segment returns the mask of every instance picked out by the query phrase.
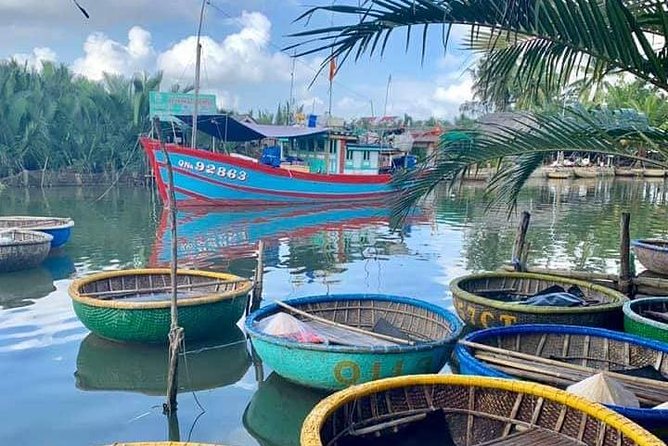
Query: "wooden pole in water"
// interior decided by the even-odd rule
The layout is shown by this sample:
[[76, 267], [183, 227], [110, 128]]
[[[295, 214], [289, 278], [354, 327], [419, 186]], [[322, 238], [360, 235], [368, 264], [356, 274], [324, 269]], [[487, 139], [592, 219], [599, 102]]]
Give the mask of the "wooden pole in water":
[[170, 270], [171, 292], [171, 320], [169, 336], [169, 362], [168, 377], [167, 400], [163, 407], [163, 411], [169, 415], [176, 411], [177, 405], [176, 399], [178, 386], [178, 356], [181, 343], [183, 339], [183, 329], [178, 326], [178, 318], [177, 295], [178, 290], [177, 283], [177, 210], [173, 178], [173, 172], [170, 159], [164, 143], [161, 137], [160, 122], [157, 116], [153, 121], [157, 139], [159, 143], [164, 156], [168, 174], [168, 187], [167, 204], [170, 211], [171, 233], [171, 249]]
[[630, 213], [624, 212], [621, 217], [620, 226], [620, 262], [619, 285], [619, 290], [623, 293], [628, 295], [631, 291], [630, 246]]
[[251, 303], [250, 308], [248, 313], [252, 312], [259, 308], [262, 299], [263, 285], [263, 271], [264, 265], [263, 256], [264, 245], [262, 239], [258, 243], [257, 264], [254, 276], [254, 286], [251, 298]]
[[530, 221], [530, 213], [523, 210], [521, 219], [517, 231], [512, 253], [512, 258], [511, 260], [514, 267], [515, 271], [524, 271], [526, 267], [525, 262], [527, 253], [525, 252], [526, 236]]

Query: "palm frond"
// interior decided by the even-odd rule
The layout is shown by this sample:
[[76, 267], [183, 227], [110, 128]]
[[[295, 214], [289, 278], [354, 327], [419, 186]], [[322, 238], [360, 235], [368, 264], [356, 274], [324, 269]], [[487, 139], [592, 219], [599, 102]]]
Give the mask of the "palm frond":
[[[508, 52], [501, 61], [510, 62], [512, 54], [523, 61], [523, 71], [530, 73], [542, 70], [546, 73], [571, 73], [582, 63], [585, 55], [596, 61], [599, 73], [614, 66], [668, 91], [668, 61], [665, 50], [655, 49], [647, 32], [647, 23], [668, 25], [668, 14], [662, 6], [630, 8], [623, 0], [552, 0], [548, 2], [531, 0], [370, 0], [363, 6], [336, 5], [313, 8], [300, 17], [307, 18], [319, 10], [355, 19], [352, 23], [307, 30], [292, 35], [306, 40], [289, 47], [299, 49], [298, 56], [324, 51], [330, 52], [324, 63], [335, 57], [341, 60], [358, 59], [364, 54], [382, 54], [389, 37], [398, 28], [410, 28], [422, 25], [426, 29], [435, 24], [448, 25], [462, 24], [472, 26], [472, 35], [482, 30], [492, 30], [489, 37], [497, 41], [502, 30], [509, 35], [516, 34], [536, 38], [524, 44], [521, 51]], [[426, 51], [426, 38], [422, 38], [422, 51]]]

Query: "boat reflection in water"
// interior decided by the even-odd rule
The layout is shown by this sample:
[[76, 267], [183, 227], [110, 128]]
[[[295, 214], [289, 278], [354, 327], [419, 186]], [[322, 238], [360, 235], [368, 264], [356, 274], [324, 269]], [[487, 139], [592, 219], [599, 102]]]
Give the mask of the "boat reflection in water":
[[38, 267], [26, 270], [0, 274], [0, 308], [4, 309], [21, 307], [33, 304], [35, 300], [45, 297], [55, 290], [54, 281], [69, 277], [76, 270], [73, 261], [67, 254], [61, 253], [52, 254]]
[[[323, 231], [342, 233], [347, 230], [363, 228], [369, 226], [389, 226], [391, 210], [388, 206], [377, 203], [366, 203], [362, 205], [358, 204], [256, 208], [198, 209], [179, 211], [177, 216], [178, 226], [178, 257], [181, 265], [198, 268], [210, 268], [218, 262], [242, 258], [254, 257], [258, 241], [263, 240], [265, 245], [265, 266], [275, 266], [279, 261], [278, 250], [279, 240], [287, 237], [291, 240], [302, 239], [315, 235]], [[170, 254], [171, 234], [169, 228], [169, 212], [164, 209], [150, 261], [152, 266], [163, 266], [169, 264]], [[424, 219], [424, 212], [410, 216], [408, 221], [413, 222]], [[338, 239], [343, 245], [343, 236]]]
[[303, 421], [315, 405], [329, 394], [324, 391], [303, 387], [286, 380], [273, 372], [265, 381], [259, 383], [258, 389], [247, 406], [243, 415], [243, 424], [247, 431], [263, 446], [293, 446], [299, 444], [300, 433]]
[[[121, 391], [134, 392], [150, 395], [164, 395], [167, 383], [168, 345], [125, 344], [109, 341], [90, 333], [81, 343], [77, 357], [76, 388], [87, 391]], [[250, 366], [251, 360], [243, 333], [238, 327], [226, 328], [227, 333], [211, 341], [188, 344], [186, 354], [188, 369], [179, 366], [178, 374], [179, 392], [199, 391], [222, 387], [233, 384], [242, 378]]]

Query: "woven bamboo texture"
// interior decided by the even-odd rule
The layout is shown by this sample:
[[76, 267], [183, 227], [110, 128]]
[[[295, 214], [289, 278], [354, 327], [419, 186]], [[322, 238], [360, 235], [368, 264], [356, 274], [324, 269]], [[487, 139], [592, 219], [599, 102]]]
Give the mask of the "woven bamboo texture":
[[[518, 324], [533, 324], [548, 323], [613, 328], [622, 328], [622, 306], [628, 299], [622, 294], [616, 291], [590, 282], [549, 275], [531, 273], [496, 272], [469, 275], [455, 279], [450, 284], [455, 308], [458, 314], [467, 324], [476, 328], [482, 328]], [[523, 305], [496, 300], [482, 296], [478, 293], [490, 290], [511, 290], [515, 294], [529, 296], [553, 285], [559, 285], [565, 288], [575, 285], [581, 289], [586, 298], [600, 303], [583, 307], [546, 307]]]
[[17, 229], [6, 230], [0, 231], [0, 272], [15, 271], [32, 268], [42, 263], [48, 255], [53, 237], [47, 234], [33, 231]]
[[[168, 268], [119, 271], [96, 274], [73, 282], [69, 289], [75, 312], [84, 325], [93, 332], [104, 338], [125, 342], [166, 343], [170, 325], [170, 302], [167, 296], [165, 300], [138, 302], [129, 299], [159, 290], [168, 296], [170, 277]], [[251, 281], [228, 274], [190, 270], [180, 270], [177, 274], [178, 293], [195, 292], [197, 297], [178, 298], [179, 325], [184, 328], [186, 339], [193, 340], [207, 339], [213, 333], [218, 333], [221, 327], [230, 327], [239, 320], [244, 311], [252, 285]], [[124, 294], [116, 294], [111, 298], [104, 298], [104, 293], [115, 292], [129, 291]]]
[[[658, 438], [621, 416], [603, 407], [562, 391], [543, 385], [490, 378], [449, 375], [416, 375], [382, 380], [354, 387], [337, 393], [321, 402], [309, 415], [305, 421], [301, 435], [301, 446], [333, 446], [345, 444], [343, 439], [351, 432], [360, 432], [373, 426], [418, 414], [438, 412], [443, 415], [455, 446], [472, 446], [504, 439], [528, 430], [539, 432], [550, 439], [539, 444], [567, 443], [593, 446], [664, 445]], [[375, 434], [387, 434], [390, 429]]]
[[632, 243], [634, 251], [641, 264], [651, 271], [659, 274], [668, 275], [668, 241], [658, 240], [634, 240]]
[[47, 217], [17, 216], [4, 216], [0, 218], [0, 229], [7, 228], [20, 228], [25, 229], [38, 230], [62, 228], [74, 225], [73, 220], [69, 218]]
[[645, 310], [668, 313], [668, 298], [662, 297], [645, 298], [627, 302], [623, 307], [624, 317], [624, 330], [629, 333], [644, 337], [653, 339], [668, 343], [668, 323], [656, 321], [644, 315]]

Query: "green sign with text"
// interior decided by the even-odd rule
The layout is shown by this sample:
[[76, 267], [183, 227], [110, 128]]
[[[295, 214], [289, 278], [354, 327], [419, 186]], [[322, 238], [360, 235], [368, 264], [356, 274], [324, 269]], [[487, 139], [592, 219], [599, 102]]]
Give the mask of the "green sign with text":
[[[166, 119], [178, 115], [189, 115], [193, 114], [195, 101], [195, 94], [176, 93], [151, 91], [149, 94], [149, 110], [152, 117], [157, 116], [162, 119]], [[216, 99], [215, 95], [208, 94], [200, 95], [198, 97], [198, 114], [205, 115], [217, 114]]]

